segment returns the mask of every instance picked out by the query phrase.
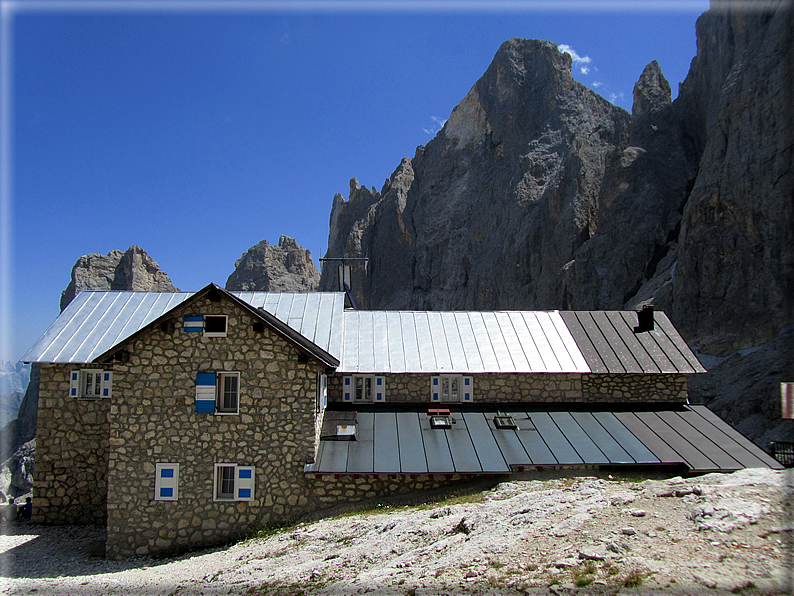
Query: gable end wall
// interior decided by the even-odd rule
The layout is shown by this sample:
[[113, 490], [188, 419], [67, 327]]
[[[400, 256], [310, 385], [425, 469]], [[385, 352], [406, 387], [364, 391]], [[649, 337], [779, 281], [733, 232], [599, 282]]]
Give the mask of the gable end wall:
[[33, 521], [40, 523], [61, 524], [106, 524], [106, 513], [110, 399], [75, 399], [69, 397], [69, 379], [71, 371], [95, 367], [78, 364], [41, 364], [36, 443], [36, 454], [33, 496]]
[[[300, 363], [296, 347], [266, 327], [264, 333], [252, 331], [253, 317], [229, 301], [211, 302], [205, 298], [175, 312], [176, 329], [170, 334], [154, 327], [129, 344], [130, 360], [115, 365], [110, 430], [107, 555], [111, 558], [182, 550], [222, 543], [244, 535], [253, 527], [268, 526], [290, 518], [308, 507], [309, 488], [303, 472], [304, 464], [313, 462], [315, 454], [315, 397], [317, 373], [322, 368], [312, 360]], [[228, 371], [240, 372], [240, 414], [222, 415], [195, 412], [195, 374]], [[213, 501], [213, 475], [216, 462], [255, 467], [253, 501]], [[182, 330], [182, 315], [227, 314], [228, 337], [209, 338]], [[179, 463], [178, 501], [155, 500], [155, 463]]]

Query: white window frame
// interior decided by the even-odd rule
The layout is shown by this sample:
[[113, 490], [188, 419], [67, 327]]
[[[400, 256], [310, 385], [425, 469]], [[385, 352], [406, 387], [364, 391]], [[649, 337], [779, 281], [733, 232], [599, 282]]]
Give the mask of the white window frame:
[[[204, 322], [203, 337], [226, 337], [228, 330], [228, 315], [219, 315], [211, 314], [209, 315], [203, 315]], [[208, 318], [220, 318], [224, 319], [224, 331], [206, 331], [207, 321]]]
[[[155, 463], [155, 493], [154, 500], [159, 501], [174, 501], [178, 500], [179, 463]], [[162, 496], [163, 489], [167, 490], [171, 488], [171, 495]], [[163, 477], [163, 471], [171, 471], [171, 476]]]
[[[112, 371], [103, 369], [81, 369], [70, 372], [70, 387], [69, 396], [72, 398], [85, 399], [109, 399], [112, 395]], [[91, 381], [91, 388], [89, 392], [88, 388], [89, 378]]]
[[[213, 488], [213, 501], [229, 502], [238, 501], [252, 501], [255, 497], [254, 491], [255, 485], [255, 470], [254, 466], [240, 466], [236, 464], [226, 463], [214, 463]], [[233, 476], [231, 480], [232, 485], [231, 492], [220, 493], [223, 470], [231, 471]]]
[[343, 401], [355, 403], [364, 403], [385, 402], [385, 377], [377, 375], [350, 375], [343, 378]]
[[441, 403], [468, 403], [473, 401], [473, 377], [462, 375], [439, 375], [431, 377], [431, 401]]
[[[216, 402], [215, 415], [235, 415], [239, 414], [240, 400], [240, 373], [232, 371], [220, 371], [216, 373]], [[224, 382], [226, 378], [236, 378], [236, 401], [234, 409], [230, 409], [222, 408], [224, 397]]]

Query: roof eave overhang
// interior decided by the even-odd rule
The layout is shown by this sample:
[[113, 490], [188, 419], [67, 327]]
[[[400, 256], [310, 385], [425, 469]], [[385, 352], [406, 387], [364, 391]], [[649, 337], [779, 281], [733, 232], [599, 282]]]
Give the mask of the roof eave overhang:
[[280, 336], [291, 343], [301, 351], [323, 366], [334, 369], [340, 365], [339, 360], [315, 344], [270, 313], [262, 309], [255, 308], [223, 288], [214, 283], [210, 284], [136, 332], [93, 359], [90, 362], [104, 362], [113, 356], [125, 346], [145, 332], [173, 315], [173, 310], [201, 298], [214, 291], [219, 293], [256, 319], [262, 322]]

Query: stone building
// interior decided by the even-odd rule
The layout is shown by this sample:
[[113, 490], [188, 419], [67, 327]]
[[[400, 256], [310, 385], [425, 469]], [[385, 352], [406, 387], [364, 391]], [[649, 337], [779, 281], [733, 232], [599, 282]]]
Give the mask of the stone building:
[[703, 407], [687, 405], [686, 376], [704, 370], [662, 312], [378, 312], [344, 309], [344, 293], [230, 292], [211, 284], [197, 293], [81, 292], [22, 360], [41, 364], [33, 520], [45, 523], [89, 523], [107, 525], [106, 556], [113, 558], [184, 550], [233, 540], [257, 528], [287, 523], [306, 513], [346, 501], [437, 487], [484, 475], [509, 474], [542, 468], [648, 466], [693, 473], [779, 465]]

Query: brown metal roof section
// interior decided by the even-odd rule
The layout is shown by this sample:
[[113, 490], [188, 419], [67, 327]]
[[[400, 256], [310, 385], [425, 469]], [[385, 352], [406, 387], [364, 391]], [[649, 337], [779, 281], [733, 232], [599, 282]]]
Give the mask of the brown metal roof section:
[[[703, 406], [648, 411], [589, 409], [574, 406], [571, 410], [536, 404], [484, 404], [480, 406], [449, 406], [452, 423], [449, 428], [432, 428], [424, 404], [385, 405], [356, 411], [356, 440], [341, 441], [323, 437], [318, 448], [316, 463], [306, 466], [306, 473], [367, 474], [465, 473], [470, 474], [508, 473], [526, 467], [599, 465], [616, 466], [686, 466], [690, 473], [729, 472], [748, 467], [770, 467], [779, 470], [782, 466]], [[498, 416], [511, 418], [513, 425], [499, 427], [493, 419]], [[340, 413], [330, 410], [325, 413], [326, 420], [340, 420]]]
[[560, 314], [593, 373], [636, 373], [645, 374], [706, 372], [702, 366], [662, 311], [654, 312], [654, 330], [635, 332], [638, 322], [637, 313], [633, 311], [562, 311]]

